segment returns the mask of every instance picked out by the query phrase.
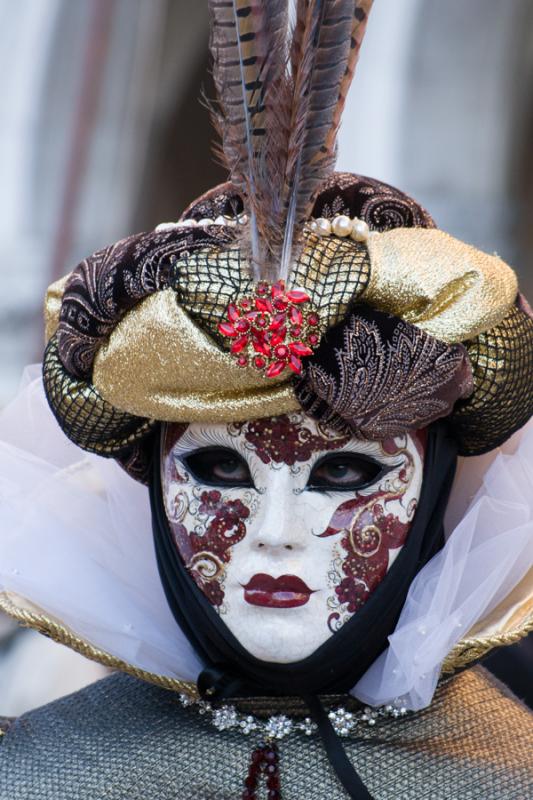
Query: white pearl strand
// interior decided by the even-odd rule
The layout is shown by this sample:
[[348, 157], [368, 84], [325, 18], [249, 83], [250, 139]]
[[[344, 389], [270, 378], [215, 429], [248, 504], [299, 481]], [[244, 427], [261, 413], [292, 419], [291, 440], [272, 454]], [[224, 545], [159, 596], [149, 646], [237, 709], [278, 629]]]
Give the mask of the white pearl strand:
[[307, 229], [311, 232], [323, 237], [332, 235], [343, 238], [349, 237], [353, 240], [359, 242], [366, 242], [370, 234], [370, 231], [367, 223], [357, 217], [351, 218], [345, 215], [338, 215], [330, 219], [321, 217], [310, 221], [307, 225]]
[[245, 225], [248, 221], [248, 217], [245, 213], [238, 216], [230, 218], [229, 217], [219, 216], [214, 219], [210, 218], [203, 218], [199, 220], [191, 219], [187, 219], [176, 222], [165, 222], [158, 224], [154, 231], [161, 232], [188, 227], [206, 227], [214, 225], [219, 226], [228, 226], [232, 227], [238, 225]]
[[[351, 218], [345, 215], [338, 215], [330, 220], [323, 217], [311, 220], [306, 227], [308, 231], [324, 237], [332, 235], [343, 238], [349, 237], [353, 240], [359, 242], [366, 242], [370, 234], [368, 224], [357, 217]], [[212, 225], [223, 226], [245, 225], [248, 221], [248, 217], [245, 213], [235, 217], [231, 218], [223, 216], [219, 216], [214, 219], [208, 218], [203, 218], [199, 220], [187, 219], [176, 222], [162, 222], [154, 229], [157, 233], [185, 227], [207, 227]]]

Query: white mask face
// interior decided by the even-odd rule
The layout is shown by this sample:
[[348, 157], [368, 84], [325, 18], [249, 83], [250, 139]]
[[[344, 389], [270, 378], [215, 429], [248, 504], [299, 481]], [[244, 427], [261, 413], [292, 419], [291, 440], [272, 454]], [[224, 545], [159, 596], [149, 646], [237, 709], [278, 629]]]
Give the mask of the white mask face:
[[291, 663], [311, 655], [361, 607], [386, 574], [406, 540], [421, 492], [423, 465], [423, 435], [406, 435], [381, 442], [366, 442], [322, 428], [303, 412], [237, 424], [166, 426], [162, 455], [162, 482], [166, 512], [178, 551], [190, 574], [242, 646], [254, 656], [268, 662]]

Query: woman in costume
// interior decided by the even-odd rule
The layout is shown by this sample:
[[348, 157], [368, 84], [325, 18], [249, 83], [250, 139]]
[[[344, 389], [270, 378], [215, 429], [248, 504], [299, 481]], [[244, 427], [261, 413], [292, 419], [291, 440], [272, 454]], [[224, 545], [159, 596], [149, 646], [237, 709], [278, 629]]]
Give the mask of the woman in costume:
[[[112, 676], [76, 694], [4, 724], [0, 753], [0, 798], [168, 798], [305, 800], [329, 798], [525, 798], [533, 786], [531, 718], [521, 704], [475, 665], [490, 648], [518, 640], [531, 628], [532, 509], [531, 504], [533, 318], [510, 267], [438, 230], [427, 212], [402, 192], [368, 178], [334, 172], [335, 138], [371, 4], [370, 0], [299, 1], [295, 29], [289, 37], [286, 2], [211, 0], [214, 73], [219, 103], [216, 114], [230, 180], [191, 204], [180, 219], [98, 251], [48, 290], [46, 305], [47, 341], [41, 378], [29, 373], [19, 397], [2, 416], [1, 605], [8, 614], [118, 671]], [[465, 457], [452, 489], [458, 456]]]

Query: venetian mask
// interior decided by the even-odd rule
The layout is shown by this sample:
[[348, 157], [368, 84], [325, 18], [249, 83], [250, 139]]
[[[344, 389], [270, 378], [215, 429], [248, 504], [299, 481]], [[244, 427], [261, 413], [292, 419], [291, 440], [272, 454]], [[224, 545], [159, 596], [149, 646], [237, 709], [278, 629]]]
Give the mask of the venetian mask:
[[321, 427], [303, 412], [242, 423], [169, 425], [164, 428], [162, 455], [162, 483], [166, 512], [177, 549], [191, 576], [242, 646], [257, 658], [270, 662], [291, 663], [309, 656], [359, 610], [384, 577], [406, 541], [420, 495], [423, 469], [423, 434], [406, 435], [381, 441], [365, 441]]

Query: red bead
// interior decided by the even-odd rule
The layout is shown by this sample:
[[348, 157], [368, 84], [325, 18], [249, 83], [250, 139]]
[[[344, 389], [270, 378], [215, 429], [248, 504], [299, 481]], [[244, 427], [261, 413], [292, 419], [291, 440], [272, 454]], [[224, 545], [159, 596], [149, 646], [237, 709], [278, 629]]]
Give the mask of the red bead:
[[277, 313], [272, 319], [269, 325], [269, 330], [275, 331], [284, 326], [286, 321], [286, 317], [285, 313]]
[[302, 333], [302, 328], [299, 326], [292, 326], [290, 330], [291, 336], [295, 338], [300, 337]]
[[259, 296], [263, 296], [267, 293], [268, 289], [268, 284], [263, 282], [258, 284], [256, 290], [256, 294]]
[[309, 344], [314, 346], [314, 345], [318, 344], [319, 340], [319, 336], [318, 335], [313, 333], [308, 336], [308, 340]]
[[256, 352], [262, 355], [269, 357], [271, 354], [271, 349], [269, 345], [262, 337], [254, 336], [252, 340], [253, 348]]
[[314, 313], [312, 313], [308, 315], [307, 320], [308, 324], [312, 326], [314, 326], [318, 325], [319, 321], [318, 315]]
[[242, 298], [239, 303], [240, 307], [244, 310], [246, 310], [250, 309], [251, 305], [251, 301], [247, 298]]
[[286, 361], [276, 361], [270, 365], [265, 373], [267, 377], [276, 377], [282, 373], [286, 366]]
[[261, 749], [257, 749], [253, 751], [252, 756], [252, 763], [254, 764], [258, 764], [262, 762], [264, 758], [264, 756], [263, 752]]
[[285, 341], [286, 333], [286, 328], [281, 328], [280, 330], [275, 332], [270, 335], [269, 342], [273, 347], [282, 343]]
[[305, 292], [301, 290], [292, 290], [286, 293], [287, 298], [293, 303], [302, 303], [310, 301], [309, 295]]
[[250, 327], [250, 323], [247, 319], [241, 318], [235, 324], [235, 328], [239, 333], [243, 333], [248, 331]]
[[260, 356], [256, 356], [253, 361], [254, 365], [257, 369], [262, 369], [266, 366], [266, 362], [264, 358]]
[[297, 374], [301, 374], [302, 370], [302, 364], [299, 358], [295, 355], [291, 355], [289, 360], [288, 365], [291, 370]]
[[282, 344], [278, 344], [274, 350], [274, 354], [277, 359], [284, 359], [288, 358], [290, 354], [288, 349], [286, 345]]
[[263, 314], [259, 314], [261, 315], [258, 315], [254, 323], [257, 327], [262, 328], [266, 327], [268, 320], [268, 318]]
[[273, 300], [273, 307], [278, 310], [281, 311], [286, 309], [288, 305], [288, 302], [281, 297], [278, 297]]
[[258, 311], [270, 313], [272, 312], [272, 304], [270, 300], [266, 298], [256, 298], [255, 302], [255, 306]]
[[295, 307], [291, 307], [289, 311], [289, 317], [292, 324], [299, 326], [303, 323], [303, 315], [300, 309]]
[[280, 786], [280, 782], [279, 777], [278, 775], [271, 775], [267, 780], [267, 788], [271, 790], [279, 790]]
[[230, 323], [222, 322], [218, 324], [218, 329], [221, 334], [227, 337], [234, 337], [238, 335], [234, 327]]
[[312, 349], [305, 344], [301, 342], [295, 342], [289, 344], [289, 348], [292, 354], [301, 357], [312, 355], [313, 352]]
[[285, 288], [285, 284], [282, 279], [272, 286], [271, 290], [271, 294], [272, 298], [279, 297], [284, 294]]
[[231, 352], [235, 354], [240, 353], [245, 348], [248, 343], [248, 335], [243, 335], [234, 341], [231, 346]]
[[255, 790], [255, 789], [257, 785], [257, 772], [253, 775], [249, 774], [244, 783], [245, 787], [250, 790]]
[[235, 304], [229, 304], [227, 309], [227, 313], [229, 318], [232, 323], [234, 323], [238, 320], [240, 316], [240, 312]]
[[237, 359], [237, 364], [242, 367], [244, 367], [248, 365], [248, 359], [246, 356], [242, 355]]

